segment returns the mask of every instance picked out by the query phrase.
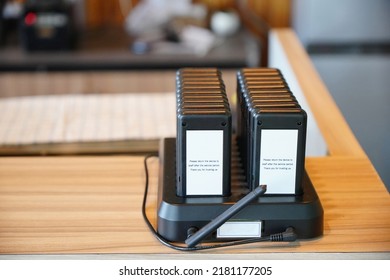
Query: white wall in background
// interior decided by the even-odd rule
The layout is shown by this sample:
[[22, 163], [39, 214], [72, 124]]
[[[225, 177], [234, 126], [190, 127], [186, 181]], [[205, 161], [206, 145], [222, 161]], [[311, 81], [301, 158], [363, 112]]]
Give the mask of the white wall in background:
[[271, 32], [269, 42], [269, 52], [268, 63], [269, 67], [272, 67], [280, 69], [292, 92], [297, 99], [302, 108], [306, 111], [307, 115], [307, 128], [306, 151], [306, 156], [325, 156], [327, 153], [327, 148], [326, 143], [317, 124], [313, 114], [309, 106], [293, 70], [292, 69], [283, 48], [275, 34]]

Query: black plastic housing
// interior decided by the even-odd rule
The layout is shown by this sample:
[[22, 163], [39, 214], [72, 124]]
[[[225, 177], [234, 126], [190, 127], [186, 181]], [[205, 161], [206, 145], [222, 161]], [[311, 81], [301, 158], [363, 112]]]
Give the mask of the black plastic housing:
[[[176, 115], [177, 123], [176, 152], [176, 194], [183, 197], [192, 196], [206, 196], [210, 195], [221, 196], [229, 196], [231, 192], [230, 187], [231, 138], [232, 132], [232, 117], [229, 104], [221, 74], [219, 70], [215, 68], [184, 68], [177, 71], [176, 80], [177, 113]], [[191, 172], [190, 163], [192, 159], [188, 160], [189, 133], [210, 136], [212, 132], [217, 132], [217, 141], [215, 145], [220, 149], [222, 156], [217, 168], [221, 168], [220, 176], [216, 185], [207, 186], [207, 189], [197, 188], [204, 185], [191, 180], [191, 192], [189, 189], [187, 179], [192, 177], [188, 176], [187, 171]], [[212, 147], [209, 142], [195, 147], [203, 151], [202, 147]], [[209, 171], [199, 171], [197, 178], [204, 176]], [[208, 161], [208, 158], [201, 158], [200, 160]], [[222, 133], [222, 139], [220, 139], [220, 133]], [[197, 141], [201, 143], [199, 136]], [[201, 138], [207, 141], [211, 139], [209, 139]]]
[[[232, 194], [227, 197], [181, 197], [176, 195], [175, 156], [175, 138], [166, 138], [161, 141], [159, 155], [160, 159], [157, 227], [158, 233], [170, 241], [183, 242], [187, 237], [187, 231], [192, 227], [201, 228], [243, 197], [248, 191], [242, 177], [238, 176], [232, 177]], [[293, 227], [300, 239], [316, 238], [323, 234], [323, 209], [320, 201], [308, 175], [304, 172], [302, 183], [303, 194], [299, 195], [264, 196], [259, 198], [232, 218], [240, 220], [258, 220], [262, 222], [263, 236], [284, 231], [288, 227]], [[217, 241], [216, 236], [213, 232], [205, 241]], [[233, 169], [232, 173], [237, 174]]]
[[[291, 183], [288, 188], [289, 192], [283, 194], [290, 194], [299, 195], [303, 192], [302, 187], [302, 181], [304, 170], [307, 118], [306, 113], [300, 106], [288, 86], [281, 73], [278, 69], [268, 68], [258, 68], [254, 69], [246, 68], [237, 72], [237, 127], [238, 145], [242, 160], [249, 189], [253, 190], [260, 184], [264, 184], [265, 177], [262, 177], [260, 166], [265, 163], [261, 161], [262, 152], [261, 148], [263, 133], [264, 129], [271, 133], [276, 134], [282, 131], [296, 131], [297, 135], [296, 139], [297, 145], [292, 144], [292, 150], [296, 151], [296, 156], [292, 159], [295, 170], [294, 180], [295, 184]], [[282, 146], [287, 146], [291, 142], [285, 139]], [[284, 192], [276, 189], [276, 193], [280, 192]], [[283, 176], [283, 174], [278, 174], [275, 176]], [[263, 178], [263, 182], [259, 179]]]

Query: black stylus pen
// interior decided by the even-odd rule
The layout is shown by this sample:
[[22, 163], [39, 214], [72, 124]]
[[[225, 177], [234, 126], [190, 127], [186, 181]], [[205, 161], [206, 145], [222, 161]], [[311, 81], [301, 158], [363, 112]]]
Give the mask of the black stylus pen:
[[266, 185], [260, 185], [236, 203], [221, 214], [212, 220], [193, 235], [186, 239], [185, 242], [189, 247], [194, 247], [206, 237], [214, 231], [229, 219], [248, 205], [252, 201], [265, 193], [267, 188]]

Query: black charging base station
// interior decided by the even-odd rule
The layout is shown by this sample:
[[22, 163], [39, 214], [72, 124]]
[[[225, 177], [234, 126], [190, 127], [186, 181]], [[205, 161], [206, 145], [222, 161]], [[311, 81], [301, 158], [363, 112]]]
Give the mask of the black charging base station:
[[[176, 242], [183, 242], [188, 236], [188, 231], [191, 227], [200, 229], [247, 194], [248, 190], [240, 184], [234, 184], [232, 179], [232, 194], [227, 197], [180, 197], [176, 195], [176, 178], [175, 174], [176, 158], [176, 138], [166, 138], [161, 141], [159, 154], [160, 160], [158, 200], [157, 227], [158, 233], [168, 240]], [[237, 221], [259, 221], [261, 225], [261, 235], [264, 236], [285, 231], [286, 227], [293, 227], [299, 239], [307, 239], [321, 236], [323, 232], [323, 208], [310, 179], [305, 172], [303, 183], [303, 194], [299, 196], [275, 196], [261, 196], [232, 218]], [[219, 239], [215, 231], [203, 241], [226, 241], [226, 239]]]

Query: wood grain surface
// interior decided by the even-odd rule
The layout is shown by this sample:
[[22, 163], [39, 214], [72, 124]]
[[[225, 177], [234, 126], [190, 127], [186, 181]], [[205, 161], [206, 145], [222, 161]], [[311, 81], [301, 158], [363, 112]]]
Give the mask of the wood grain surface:
[[[141, 214], [141, 207], [145, 178], [142, 161], [144, 157], [134, 156], [104, 157], [30, 157], [0, 158], [0, 254], [124, 253], [142, 253], [146, 254], [173, 253], [177, 252], [162, 245], [156, 240], [147, 228]], [[291, 244], [279, 243], [267, 243], [215, 250], [211, 252], [228, 254], [233, 253], [296, 252], [390, 252], [390, 197], [368, 160], [348, 157], [307, 158], [307, 170], [319, 195], [325, 211], [324, 233], [322, 237], [310, 240], [300, 240]], [[155, 225], [156, 220], [156, 193], [158, 177], [158, 159], [153, 158], [149, 160], [150, 174], [150, 193], [148, 199], [147, 213]]]

